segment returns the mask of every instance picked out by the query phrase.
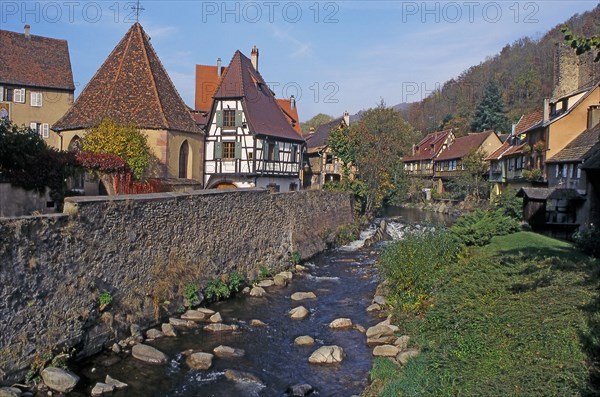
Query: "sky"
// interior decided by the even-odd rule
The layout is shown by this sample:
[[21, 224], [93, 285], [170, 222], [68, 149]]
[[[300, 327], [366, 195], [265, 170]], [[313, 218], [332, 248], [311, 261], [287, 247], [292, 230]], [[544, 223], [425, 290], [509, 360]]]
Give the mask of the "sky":
[[[259, 71], [278, 98], [295, 96], [301, 121], [306, 121], [319, 112], [338, 117], [345, 111], [352, 113], [376, 106], [382, 99], [389, 105], [420, 100], [448, 80], [499, 52], [505, 46], [524, 36], [537, 38], [575, 14], [590, 10], [599, 4], [598, 0], [574, 1], [377, 1], [356, 0], [350, 1], [191, 1], [140, 0], [139, 21], [151, 38], [151, 43], [185, 102], [194, 107], [195, 64], [215, 64], [219, 57], [226, 66], [237, 49], [249, 57], [253, 44], [259, 48]], [[136, 19], [133, 1], [18, 1], [0, 0], [0, 29], [22, 32], [25, 24], [31, 25], [31, 34], [68, 40], [77, 96]]]

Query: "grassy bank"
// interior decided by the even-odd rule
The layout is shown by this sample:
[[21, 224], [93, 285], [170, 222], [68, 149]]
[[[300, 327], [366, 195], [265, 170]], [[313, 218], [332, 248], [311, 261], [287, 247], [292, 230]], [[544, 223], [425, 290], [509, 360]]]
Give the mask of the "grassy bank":
[[[392, 291], [396, 309], [395, 316], [402, 331], [414, 337], [411, 343], [421, 348], [422, 353], [401, 369], [386, 359], [376, 359], [372, 371], [373, 385], [364, 396], [581, 396], [596, 395], [593, 385], [598, 383], [592, 364], [598, 358], [599, 317], [597, 264], [593, 260], [573, 249], [570, 244], [528, 232], [520, 232], [500, 237], [494, 237], [489, 245], [466, 249], [454, 259], [441, 264], [437, 260], [435, 272], [427, 271], [424, 296], [419, 300], [427, 302], [416, 309], [410, 305], [404, 305], [396, 298], [406, 294], [406, 285], [402, 286], [403, 291]], [[405, 267], [396, 263], [383, 264], [385, 273], [396, 266]], [[388, 262], [398, 258], [388, 254], [381, 259]], [[418, 281], [420, 272], [411, 276]]]

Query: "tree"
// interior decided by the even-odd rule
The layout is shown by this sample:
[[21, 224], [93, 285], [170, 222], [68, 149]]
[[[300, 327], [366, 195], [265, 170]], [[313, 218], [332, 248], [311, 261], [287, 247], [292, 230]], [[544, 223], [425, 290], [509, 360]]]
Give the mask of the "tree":
[[147, 138], [132, 124], [123, 125], [109, 119], [105, 119], [97, 126], [90, 129], [82, 140], [82, 151], [98, 154], [107, 154], [119, 156], [127, 163], [133, 174], [134, 178], [141, 179], [152, 164], [153, 156], [147, 143]]
[[504, 106], [500, 90], [497, 83], [494, 79], [490, 79], [486, 85], [483, 98], [477, 107], [471, 125], [471, 130], [476, 132], [488, 130], [492, 130], [498, 132], [506, 131], [509, 123], [505, 113]]
[[0, 180], [8, 182], [15, 186], [19, 186], [26, 190], [34, 190], [43, 195], [49, 189], [50, 196], [57, 204], [57, 208], [61, 209], [66, 190], [66, 180], [77, 172], [78, 165], [73, 153], [61, 152], [48, 146], [38, 133], [28, 128], [22, 128], [0, 121]]
[[473, 150], [462, 159], [462, 169], [451, 183], [455, 194], [462, 199], [472, 199], [477, 201], [489, 194], [489, 183], [484, 179], [484, 175], [487, 170], [486, 155], [482, 150]]
[[384, 199], [391, 196], [400, 197], [399, 191], [404, 180], [402, 158], [410, 149], [413, 143], [419, 135], [410, 124], [403, 120], [399, 112], [392, 108], [388, 108], [382, 100], [376, 108], [365, 111], [360, 121], [341, 131], [330, 136], [328, 144], [335, 156], [341, 159], [347, 165], [351, 163], [358, 168], [358, 181], [354, 183], [355, 189], [363, 195], [357, 195], [364, 213], [371, 214], [382, 205]]
[[322, 113], [319, 113], [313, 117], [309, 120], [301, 124], [301, 129], [303, 134], [307, 134], [310, 132], [310, 128], [316, 128], [321, 125], [331, 121], [333, 120], [333, 117]]
[[561, 31], [564, 35], [564, 39], [572, 48], [576, 50], [576, 54], [580, 55], [587, 52], [592, 51], [596, 52], [595, 62], [600, 62], [600, 36], [596, 35], [591, 36], [587, 37], [576, 35], [566, 26], [561, 27]]

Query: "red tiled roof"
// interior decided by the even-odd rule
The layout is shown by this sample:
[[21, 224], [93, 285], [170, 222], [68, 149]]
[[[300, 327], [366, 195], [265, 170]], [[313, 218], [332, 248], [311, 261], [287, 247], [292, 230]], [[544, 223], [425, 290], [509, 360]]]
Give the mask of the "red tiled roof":
[[73, 106], [52, 128], [58, 131], [88, 128], [94, 126], [103, 118], [110, 118], [120, 123], [132, 123], [142, 129], [162, 129], [193, 133], [201, 133], [192, 116], [191, 112], [180, 96], [150, 43], [148, 37], [139, 23], [135, 23], [111, 53], [81, 93]]
[[519, 145], [511, 145], [510, 143], [511, 137], [503, 143], [501, 147], [491, 154], [485, 159], [486, 161], [499, 160], [504, 157], [523, 153], [523, 148], [527, 143], [523, 143]]
[[443, 160], [458, 159], [462, 158], [468, 154], [473, 150], [477, 150], [491, 134], [496, 134], [492, 131], [487, 131], [485, 132], [472, 134], [462, 137], [456, 138], [452, 144], [438, 156], [435, 160]]
[[201, 110], [210, 111], [212, 106], [213, 96], [219, 86], [222, 77], [228, 68], [221, 66], [221, 76], [217, 75], [217, 65], [196, 65], [196, 76], [195, 99], [195, 110]]
[[294, 129], [297, 133], [302, 134], [301, 127], [298, 116], [298, 112], [297, 107], [294, 99], [294, 107], [292, 108], [292, 99], [276, 99], [277, 103], [283, 111], [288, 118], [290, 123]]
[[254, 69], [250, 60], [238, 50], [234, 55], [220, 84], [214, 96], [214, 100], [233, 99], [242, 99], [246, 116], [251, 132], [256, 135], [263, 135], [304, 142], [304, 138], [297, 132], [292, 127], [283, 111], [277, 103], [272, 92], [263, 79], [259, 72]]
[[543, 113], [540, 111], [536, 111], [529, 114], [523, 115], [515, 127], [515, 135], [519, 135], [524, 132], [530, 129], [538, 124], [541, 124], [543, 120]]
[[75, 90], [67, 41], [33, 35], [28, 37], [24, 34], [0, 30], [0, 83], [32, 87], [63, 89], [73, 91]]
[[407, 156], [403, 157], [403, 162], [409, 162], [423, 160], [430, 160], [436, 157], [442, 148], [444, 142], [448, 136], [452, 131], [451, 129], [442, 131], [434, 132], [427, 135], [415, 146], [417, 146], [415, 155]]

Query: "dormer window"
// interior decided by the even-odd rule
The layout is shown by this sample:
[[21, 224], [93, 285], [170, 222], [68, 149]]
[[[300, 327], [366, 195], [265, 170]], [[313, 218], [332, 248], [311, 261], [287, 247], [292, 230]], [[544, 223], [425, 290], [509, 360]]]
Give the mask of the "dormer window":
[[235, 121], [235, 117], [236, 111], [235, 110], [227, 109], [228, 110], [223, 110], [223, 127], [235, 127], [236, 125]]

